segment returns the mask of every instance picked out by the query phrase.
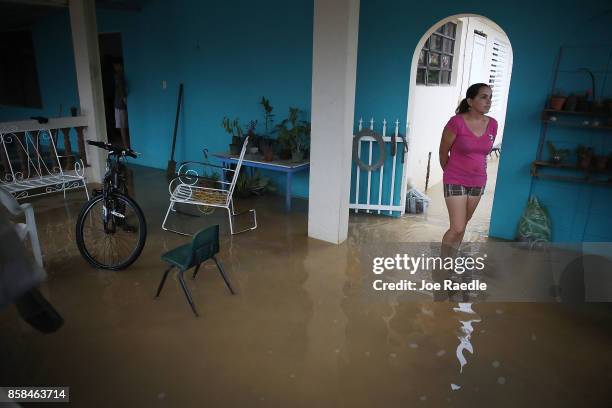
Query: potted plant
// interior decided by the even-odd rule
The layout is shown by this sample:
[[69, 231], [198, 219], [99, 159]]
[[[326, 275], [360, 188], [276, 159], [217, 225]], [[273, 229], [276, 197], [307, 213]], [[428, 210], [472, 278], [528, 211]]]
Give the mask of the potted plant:
[[231, 155], [239, 155], [242, 147], [243, 141], [243, 136], [244, 132], [239, 122], [239, 118], [235, 118], [232, 122], [228, 117], [223, 117], [222, 125], [227, 133], [232, 137], [232, 142], [229, 146]]
[[262, 106], [264, 110], [264, 122], [265, 134], [264, 136], [268, 137], [270, 134], [271, 129], [272, 131], [272, 126], [274, 114], [272, 113], [273, 107], [270, 105], [269, 100], [262, 96], [260, 103]]
[[555, 164], [558, 164], [566, 158], [569, 154], [569, 150], [567, 149], [557, 149], [552, 142], [548, 141], [547, 144], [549, 152], [550, 157], [550, 161]]
[[259, 139], [259, 147], [263, 156], [265, 162], [266, 161], [272, 161], [274, 157], [273, 140], [269, 138], [263, 137]]
[[571, 112], [576, 111], [578, 101], [578, 97], [573, 93], [570, 93], [565, 102], [564, 109]]
[[549, 105], [551, 109], [556, 110], [562, 110], [563, 107], [566, 100], [566, 98], [560, 90], [555, 90], [551, 96], [550, 98]]
[[590, 90], [588, 90], [583, 93], [578, 95], [577, 96], [576, 107], [576, 111], [579, 112], [588, 112], [590, 109], [590, 103], [589, 99], [590, 95]]
[[200, 182], [202, 186], [202, 187], [211, 188], [219, 188], [218, 185], [220, 178], [218, 173], [213, 171], [209, 172], [204, 172]]
[[595, 158], [595, 168], [599, 171], [604, 171], [608, 168], [609, 155], [596, 155]]
[[264, 113], [264, 134], [258, 139], [258, 143], [259, 149], [262, 154], [265, 161], [272, 161], [274, 158], [274, 140], [270, 137], [272, 132], [274, 132], [272, 125], [274, 121], [273, 117], [276, 116], [272, 113], [273, 109], [268, 98], [262, 97], [259, 103], [263, 107]]
[[255, 132], [255, 129], [257, 125], [258, 120], [252, 120], [248, 123], [247, 128], [247, 134], [249, 137], [249, 145], [252, 147], [249, 147], [249, 153], [252, 154], [257, 154], [259, 151], [257, 141], [257, 136]]
[[593, 149], [591, 147], [587, 147], [580, 145], [576, 148], [578, 160], [578, 167], [582, 169], [588, 169], [591, 165], [591, 163], [594, 153]]
[[305, 153], [309, 146], [310, 136], [310, 122], [299, 120], [300, 111], [298, 108], [290, 107], [288, 117], [275, 127], [278, 134], [278, 140], [282, 148], [282, 154], [281, 158], [287, 158], [287, 150], [289, 153], [292, 161], [302, 161]]
[[240, 197], [248, 197], [254, 195], [260, 195], [269, 191], [275, 191], [274, 186], [270, 182], [269, 178], [261, 176], [260, 171], [256, 171], [251, 175], [246, 172], [241, 172], [236, 182], [235, 192]]

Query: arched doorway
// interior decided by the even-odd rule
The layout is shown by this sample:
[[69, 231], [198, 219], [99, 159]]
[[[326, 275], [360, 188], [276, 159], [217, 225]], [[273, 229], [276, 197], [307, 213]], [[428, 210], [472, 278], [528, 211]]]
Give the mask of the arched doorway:
[[[409, 187], [423, 192], [432, 198], [429, 217], [447, 218], [442, 192], [442, 171], [438, 162], [438, 148], [443, 128], [471, 84], [481, 82], [490, 84], [493, 89], [493, 104], [489, 115], [497, 120], [499, 125], [495, 146], [501, 148], [512, 69], [512, 50], [508, 36], [499, 26], [486, 17], [469, 14], [462, 14], [448, 17], [431, 26], [417, 44], [412, 59], [407, 118], [409, 129], [408, 141], [410, 147], [405, 165], [406, 178]], [[499, 157], [494, 154], [488, 160], [488, 181], [484, 196], [474, 217], [478, 231], [488, 234]]]

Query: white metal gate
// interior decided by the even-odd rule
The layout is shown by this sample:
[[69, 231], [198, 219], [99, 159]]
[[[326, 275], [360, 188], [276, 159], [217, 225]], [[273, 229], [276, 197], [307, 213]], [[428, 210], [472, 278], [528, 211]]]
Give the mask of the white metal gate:
[[[404, 141], [408, 138], [402, 138], [399, 131], [400, 122], [396, 119], [394, 129], [390, 136], [387, 135], [387, 121], [383, 119], [381, 135], [384, 142], [385, 159], [381, 167], [373, 171], [367, 171], [360, 168], [355, 161], [352, 162], [351, 185], [349, 208], [357, 212], [363, 210], [369, 213], [374, 212], [378, 214], [393, 216], [400, 216], [404, 214], [406, 189], [405, 174], [405, 162], [406, 158]], [[377, 144], [376, 138], [369, 136], [365, 136], [360, 139], [356, 154], [362, 162], [371, 165], [379, 160], [379, 153], [372, 148]], [[359, 119], [358, 132], [363, 131], [363, 120]], [[370, 121], [369, 129], [375, 131], [373, 117]], [[392, 147], [395, 142], [395, 155]]]

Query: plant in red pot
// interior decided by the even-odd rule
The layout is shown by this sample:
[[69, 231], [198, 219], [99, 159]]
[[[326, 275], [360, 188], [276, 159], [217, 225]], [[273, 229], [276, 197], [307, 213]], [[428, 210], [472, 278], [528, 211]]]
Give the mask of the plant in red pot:
[[560, 90], [555, 90], [549, 101], [549, 105], [550, 109], [557, 110], [562, 110], [564, 106], [566, 99], [567, 99]]

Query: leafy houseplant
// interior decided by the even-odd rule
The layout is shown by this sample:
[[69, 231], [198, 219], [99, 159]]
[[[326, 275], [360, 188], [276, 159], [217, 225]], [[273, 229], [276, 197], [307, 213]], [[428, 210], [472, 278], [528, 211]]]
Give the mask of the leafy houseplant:
[[256, 127], [258, 122], [257, 120], [252, 120], [248, 123], [247, 128], [247, 134], [249, 137], [249, 146], [251, 146], [249, 149], [249, 153], [253, 154], [257, 154], [258, 152], [257, 142], [257, 138], [255, 130]]
[[272, 130], [273, 117], [275, 116], [272, 112], [273, 108], [270, 104], [269, 99], [262, 96], [260, 103], [264, 110], [264, 122], [265, 134], [259, 140], [259, 146], [260, 150], [263, 155], [265, 161], [272, 161], [274, 156], [273, 144], [273, 140], [269, 137]]
[[550, 156], [550, 159], [552, 163], [557, 164], [564, 160], [569, 154], [569, 150], [567, 149], [557, 149], [554, 145], [554, 144], [549, 141], [548, 140], [547, 144]]
[[241, 172], [236, 182], [235, 190], [237, 195], [241, 197], [248, 197], [254, 195], [260, 195], [269, 191], [275, 191], [274, 186], [270, 182], [269, 178], [261, 176], [261, 175], [257, 170], [252, 176], [245, 172]]
[[264, 110], [264, 118], [265, 136], [269, 136], [273, 121], [274, 114], [272, 113], [273, 107], [270, 105], [269, 100], [262, 96], [260, 103], [262, 106]]
[[232, 142], [230, 145], [230, 154], [235, 155], [239, 154], [243, 143], [243, 136], [244, 132], [239, 122], [239, 118], [235, 118], [232, 122], [228, 117], [223, 117], [222, 125], [227, 133], [232, 137]]
[[200, 182], [203, 187], [210, 188], [219, 188], [218, 184], [220, 179], [219, 174], [213, 171], [209, 172], [205, 172], [204, 174], [201, 178]]
[[273, 144], [273, 140], [269, 138], [263, 137], [259, 139], [259, 147], [263, 155], [264, 161], [272, 161], [274, 156]]
[[292, 161], [302, 161], [305, 153], [309, 146], [310, 140], [310, 122], [299, 120], [299, 116], [301, 112], [298, 108], [290, 107], [288, 117], [275, 127], [278, 134], [278, 140], [283, 150], [290, 152]]

